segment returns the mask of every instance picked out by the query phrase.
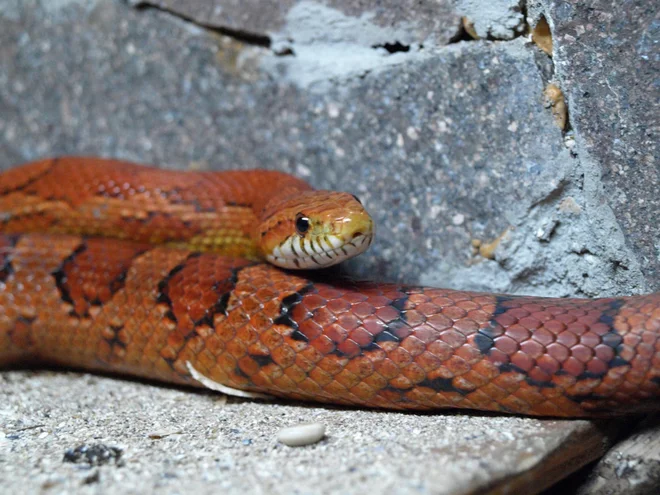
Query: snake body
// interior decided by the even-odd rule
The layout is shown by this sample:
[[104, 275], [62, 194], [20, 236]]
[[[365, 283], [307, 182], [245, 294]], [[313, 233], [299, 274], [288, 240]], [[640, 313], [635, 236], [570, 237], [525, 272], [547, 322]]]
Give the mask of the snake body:
[[[380, 408], [429, 410], [452, 407], [544, 416], [585, 417], [660, 409], [660, 294], [600, 299], [561, 299], [513, 296], [421, 287], [324, 279], [321, 273], [283, 271], [263, 261], [180, 247], [180, 238], [170, 246], [154, 245], [150, 234], [134, 241], [86, 236], [100, 233], [76, 228], [78, 216], [71, 221], [73, 235], [61, 234], [67, 215], [39, 220], [40, 205], [60, 201], [58, 208], [72, 211], [78, 197], [65, 180], [56, 190], [35, 187], [53, 172], [51, 160], [36, 178], [18, 180], [22, 168], [0, 175], [1, 206], [6, 212], [0, 242], [0, 368], [31, 364], [48, 364], [125, 374], [173, 383], [202, 386], [196, 375], [232, 388], [297, 399]], [[122, 177], [126, 169], [108, 162], [92, 172], [80, 163], [77, 189], [98, 191], [98, 173], [111, 175], [115, 184], [135, 186], [136, 176]], [[141, 208], [157, 213], [144, 216], [146, 222], [182, 201], [158, 195], [165, 205], [144, 200], [122, 217], [140, 217]], [[97, 207], [112, 203], [112, 196], [94, 198]], [[194, 182], [202, 198], [210, 197], [203, 182]], [[159, 242], [173, 239], [154, 234]]]

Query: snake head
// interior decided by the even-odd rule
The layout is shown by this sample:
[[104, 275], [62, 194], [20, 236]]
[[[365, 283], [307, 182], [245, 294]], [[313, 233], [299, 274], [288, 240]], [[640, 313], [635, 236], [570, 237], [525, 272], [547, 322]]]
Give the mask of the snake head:
[[331, 266], [364, 252], [370, 246], [374, 233], [374, 222], [357, 197], [348, 193], [329, 191], [301, 191], [292, 197], [269, 202], [262, 213], [257, 235], [257, 240], [261, 254], [269, 262], [279, 267], [291, 269], [313, 269]]

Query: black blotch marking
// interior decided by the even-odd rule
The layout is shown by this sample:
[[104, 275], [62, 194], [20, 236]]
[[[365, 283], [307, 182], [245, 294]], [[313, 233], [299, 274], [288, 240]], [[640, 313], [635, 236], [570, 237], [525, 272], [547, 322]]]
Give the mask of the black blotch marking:
[[494, 319], [498, 316], [505, 313], [511, 309], [504, 304], [514, 298], [506, 296], [495, 296], [496, 306], [490, 321], [487, 327], [479, 330], [474, 338], [474, 343], [483, 355], [488, 355], [494, 346], [494, 339], [500, 335], [499, 330], [496, 334], [496, 329], [501, 325]]
[[[2, 257], [2, 265], [0, 268], [0, 282], [4, 282], [10, 275], [14, 273], [14, 269], [12, 263], [11, 252]], [[9, 247], [14, 248], [18, 240], [18, 236], [2, 236], [9, 241], [9, 246], [6, 246], [5, 248]]]
[[[607, 363], [608, 369], [621, 366], [627, 366], [631, 364], [619, 355], [622, 349], [623, 337], [619, 334], [614, 326], [616, 316], [624, 305], [626, 301], [620, 298], [609, 301], [608, 308], [601, 315], [598, 322], [608, 325], [609, 331], [601, 337], [602, 343], [612, 348], [614, 352], [614, 357]], [[599, 378], [605, 375], [606, 373], [597, 376], [587, 372], [580, 375], [577, 379], [595, 378]]]
[[114, 334], [112, 338], [105, 338], [106, 342], [110, 345], [111, 349], [115, 346], [122, 348], [122, 349], [126, 349], [127, 345], [119, 339], [119, 332], [124, 328], [124, 324], [118, 326], [110, 325], [110, 329], [112, 330]]
[[[66, 285], [67, 281], [67, 277], [65, 271], [68, 266], [73, 263], [76, 258], [87, 250], [87, 244], [83, 241], [69, 256], [64, 259], [57, 269], [50, 273], [55, 279], [56, 286], [59, 290], [61, 299], [74, 307], [74, 302]], [[73, 316], [78, 316], [73, 309], [70, 313]]]
[[528, 376], [526, 376], [525, 380], [529, 385], [538, 387], [539, 388], [555, 388], [556, 386], [557, 385], [550, 381], [541, 381], [535, 380]]
[[526, 375], [526, 372], [522, 369], [515, 365], [511, 363], [503, 363], [498, 366], [500, 372], [504, 373], [509, 372], [514, 372]]
[[660, 386], [660, 376], [658, 376], [651, 378], [651, 382], [659, 386]]
[[408, 287], [402, 287], [397, 290], [405, 294], [405, 295], [392, 301], [389, 306], [395, 309], [398, 313], [398, 317], [385, 325], [385, 329], [376, 336], [373, 342], [381, 342], [391, 340], [390, 337], [394, 338], [396, 342], [400, 342], [402, 340], [397, 335], [397, 330], [404, 328], [408, 328], [407, 318], [406, 314], [407, 310], [405, 308], [409, 298], [409, 293], [411, 289]]
[[285, 325], [294, 330], [292, 336], [295, 340], [304, 341], [308, 341], [307, 337], [299, 331], [298, 323], [292, 318], [291, 314], [293, 310], [302, 300], [305, 294], [310, 293], [314, 288], [314, 284], [311, 282], [298, 291], [287, 296], [282, 299], [280, 307], [280, 315], [274, 319], [274, 324]]
[[[57, 165], [60, 160], [59, 158], [53, 158], [51, 165], [47, 169], [23, 183], [13, 188], [4, 189], [0, 191], [0, 194], [5, 195], [14, 192], [18, 192], [20, 191], [25, 192], [24, 190], [28, 188], [33, 184], [50, 174]], [[27, 195], [34, 196], [38, 194], [35, 192], [26, 192]], [[3, 219], [3, 223], [6, 223], [11, 218], [6, 218], [8, 219]]]
[[542, 381], [536, 380], [528, 376], [527, 372], [521, 368], [511, 363], [501, 363], [498, 367], [501, 373], [512, 372], [518, 373], [524, 375], [526, 383], [532, 386], [535, 386], [539, 388], [555, 388], [556, 386], [553, 382], [549, 381]]
[[274, 362], [272, 357], [269, 355], [257, 355], [249, 354], [247, 355], [255, 361], [256, 361], [259, 366], [260, 367], [264, 367]]
[[158, 293], [156, 300], [157, 303], [162, 303], [168, 306], [168, 309], [164, 316], [166, 318], [170, 320], [176, 324], [178, 321], [172, 310], [173, 304], [167, 292], [167, 288], [172, 278], [186, 266], [189, 260], [201, 256], [201, 253], [190, 253], [183, 262], [177, 265], [169, 271], [167, 275], [159, 282], [157, 287]]
[[472, 392], [472, 390], [466, 390], [458, 388], [453, 385], [453, 379], [449, 378], [443, 378], [440, 377], [432, 379], [426, 379], [418, 383], [417, 386], [430, 388], [438, 392], [450, 392], [457, 393], [461, 395], [466, 395]]
[[241, 367], [236, 366], [235, 369], [235, 374], [239, 376], [247, 379], [251, 379], [250, 378], [244, 371], [239, 368]]

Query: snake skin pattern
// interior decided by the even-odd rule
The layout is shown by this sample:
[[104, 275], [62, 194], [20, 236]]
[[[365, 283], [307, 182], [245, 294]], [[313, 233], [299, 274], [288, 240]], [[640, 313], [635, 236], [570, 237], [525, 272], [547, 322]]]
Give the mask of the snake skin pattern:
[[[47, 364], [131, 375], [173, 383], [203, 386], [191, 370], [211, 381], [233, 388], [297, 399], [392, 409], [464, 408], [547, 416], [594, 416], [660, 409], [660, 294], [591, 300], [524, 297], [325, 279], [327, 273], [287, 272], [247, 258], [258, 258], [253, 226], [263, 212], [278, 236], [293, 228], [275, 217], [282, 194], [294, 197], [294, 213], [310, 186], [279, 172], [187, 173], [144, 168], [122, 162], [85, 158], [43, 160], [0, 174], [0, 368]], [[353, 196], [340, 193], [344, 201], [361, 206]]]
[[660, 294], [591, 300], [521, 297], [382, 284], [320, 281], [320, 275], [294, 275], [266, 264], [218, 255], [108, 239], [40, 234], [0, 235], [0, 369], [33, 362], [126, 374], [180, 384], [201, 385], [190, 376], [189, 365], [210, 380], [232, 387], [296, 399], [394, 409], [434, 409], [452, 407], [546, 416], [593, 416], [658, 409], [660, 394]]

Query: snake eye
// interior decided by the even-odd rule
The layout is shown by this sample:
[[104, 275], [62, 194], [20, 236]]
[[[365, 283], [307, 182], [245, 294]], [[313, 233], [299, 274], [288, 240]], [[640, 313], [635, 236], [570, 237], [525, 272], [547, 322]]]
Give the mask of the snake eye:
[[309, 230], [310, 224], [310, 220], [301, 213], [299, 213], [296, 218], [296, 229], [299, 234], [303, 235]]

